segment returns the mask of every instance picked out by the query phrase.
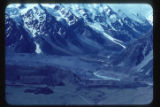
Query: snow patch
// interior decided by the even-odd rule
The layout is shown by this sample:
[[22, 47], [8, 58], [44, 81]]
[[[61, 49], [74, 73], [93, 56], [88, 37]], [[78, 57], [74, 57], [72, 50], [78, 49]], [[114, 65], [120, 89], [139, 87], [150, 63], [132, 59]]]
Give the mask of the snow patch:
[[39, 54], [40, 52], [41, 54], [41, 50], [40, 47], [38, 43], [34, 42], [36, 46], [36, 48], [35, 52]]
[[147, 19], [152, 26], [153, 24], [153, 15], [149, 15], [147, 18]]
[[149, 63], [149, 61], [153, 60], [153, 50], [149, 52], [149, 53], [141, 63], [136, 67], [137, 71], [142, 72], [143, 69], [142, 68]]
[[113, 80], [120, 81], [120, 79], [112, 77], [106, 76], [101, 75], [97, 74], [97, 72], [92, 73], [96, 76], [105, 80]]
[[117, 19], [116, 15], [115, 14], [111, 14], [113, 15], [110, 15], [110, 19], [112, 23], [115, 23]]
[[105, 37], [109, 38], [111, 41], [119, 45], [125, 49], [127, 47], [121, 43], [123, 42], [121, 41], [116, 39], [109, 35], [105, 33], [103, 33]]

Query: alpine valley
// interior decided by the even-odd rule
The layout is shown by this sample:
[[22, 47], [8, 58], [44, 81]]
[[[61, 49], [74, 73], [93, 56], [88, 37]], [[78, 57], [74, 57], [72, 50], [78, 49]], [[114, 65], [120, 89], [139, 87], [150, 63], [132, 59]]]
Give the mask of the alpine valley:
[[131, 13], [126, 10], [107, 4], [90, 4], [18, 4], [20, 5], [11, 4], [6, 7], [5, 14], [5, 51], [6, 56], [5, 60], [6, 66], [6, 100], [9, 104], [22, 105], [44, 104], [46, 105], [50, 104], [59, 105], [87, 105], [126, 104], [147, 104], [151, 102], [153, 98], [153, 22], [142, 14], [137, 12]]

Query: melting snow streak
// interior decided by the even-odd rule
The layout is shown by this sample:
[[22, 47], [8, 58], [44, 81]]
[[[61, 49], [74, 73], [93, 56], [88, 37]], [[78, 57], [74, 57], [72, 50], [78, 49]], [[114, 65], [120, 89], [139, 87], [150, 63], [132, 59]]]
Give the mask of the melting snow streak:
[[38, 45], [35, 41], [36, 48], [35, 52], [39, 54], [40, 52], [41, 54], [41, 50], [39, 44]]

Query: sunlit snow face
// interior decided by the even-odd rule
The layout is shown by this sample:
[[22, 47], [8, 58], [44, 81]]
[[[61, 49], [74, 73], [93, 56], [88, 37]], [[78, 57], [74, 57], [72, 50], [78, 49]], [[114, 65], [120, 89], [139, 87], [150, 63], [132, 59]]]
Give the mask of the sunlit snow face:
[[9, 8], [15, 7], [13, 8], [17, 7], [17, 8], [22, 5], [20, 3], [16, 3], [14, 4], [10, 4], [6, 7]]
[[[86, 8], [91, 12], [92, 12], [93, 15], [97, 13], [96, 12], [95, 10], [99, 9], [97, 10], [101, 12], [103, 11], [103, 10], [107, 10], [107, 11], [106, 15], [107, 14], [108, 14], [110, 10], [108, 8], [108, 11], [107, 9], [107, 6], [110, 6], [113, 10], [117, 12], [121, 11], [126, 14], [132, 18], [136, 20], [137, 16], [140, 17], [146, 18], [152, 25], [153, 23], [153, 9], [151, 5], [147, 4], [137, 4], [135, 3], [131, 4], [127, 3], [123, 4], [125, 3], [119, 4], [113, 4], [109, 3], [111, 4], [106, 3], [108, 4], [103, 3], [103, 4], [94, 3], [91, 5], [92, 4], [87, 4], [83, 3], [85, 4], [63, 4], [64, 6], [75, 10], [79, 9], [81, 10], [82, 8]], [[17, 4], [10, 4], [6, 7], [9, 8], [15, 7], [18, 8], [22, 5], [19, 3], [15, 3]], [[51, 8], [53, 8], [58, 4], [47, 4], [45, 3], [40, 5]], [[29, 4], [29, 7], [33, 7], [38, 4]], [[83, 12], [81, 11], [81, 13], [85, 13]]]
[[154, 25], [153, 24], [153, 15], [151, 14], [149, 15], [148, 15], [147, 19], [149, 20], [150, 24]]

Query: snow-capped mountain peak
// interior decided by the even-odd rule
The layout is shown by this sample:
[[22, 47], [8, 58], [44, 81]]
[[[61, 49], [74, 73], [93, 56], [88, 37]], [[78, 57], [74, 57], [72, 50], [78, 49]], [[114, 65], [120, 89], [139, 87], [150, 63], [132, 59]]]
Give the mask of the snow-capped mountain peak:
[[[39, 47], [39, 50], [43, 51], [43, 49], [41, 49], [41, 43], [38, 43], [39, 39], [37, 38], [42, 38], [45, 40], [50, 40], [49, 45], [50, 43], [51, 47], [55, 44], [53, 39], [57, 38], [56, 39], [56, 45], [61, 45], [58, 43], [62, 41], [70, 46], [72, 46], [67, 42], [71, 42], [72, 38], [78, 38], [81, 40], [76, 39], [78, 44], [74, 43], [75, 47], [79, 49], [83, 44], [84, 46], [84, 41], [82, 41], [79, 34], [78, 34], [81, 28], [81, 32], [88, 32], [90, 33], [86, 35], [91, 35], [93, 36], [84, 36], [86, 40], [85, 43], [90, 44], [86, 42], [93, 42], [97, 44], [97, 47], [100, 47], [102, 40], [106, 42], [103, 43], [104, 48], [110, 44], [111, 48], [114, 44], [120, 48], [124, 49], [126, 48], [126, 44], [139, 38], [139, 35], [143, 35], [151, 26], [148, 22], [147, 24], [147, 19], [141, 14], [136, 12], [134, 13], [130, 13], [126, 11], [123, 11], [127, 9], [115, 8], [115, 7], [114, 3], [113, 5], [103, 4], [92, 4], [94, 5], [86, 4], [52, 4], [54, 5], [46, 4], [19, 4], [15, 6], [8, 5], [6, 13], [10, 15], [8, 16], [12, 19], [16, 21], [16, 24], [18, 24], [16, 19], [14, 18], [17, 16], [20, 21], [19, 26], [22, 24], [24, 29], [28, 32], [30, 37], [36, 40], [38, 39], [38, 41], [36, 41], [35, 47]], [[68, 32], [65, 32], [69, 29], [71, 29], [70, 31], [74, 37], [70, 36], [72, 35]], [[64, 39], [65, 38], [71, 39], [69, 41]], [[58, 38], [56, 37], [61, 38], [62, 39], [57, 39]], [[59, 46], [57, 46], [61, 48], [63, 47]], [[14, 9], [14, 12], [10, 12], [13, 11]], [[95, 36], [92, 35], [96, 34]], [[10, 17], [13, 16], [15, 17]]]

